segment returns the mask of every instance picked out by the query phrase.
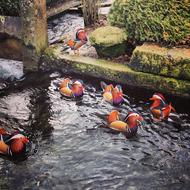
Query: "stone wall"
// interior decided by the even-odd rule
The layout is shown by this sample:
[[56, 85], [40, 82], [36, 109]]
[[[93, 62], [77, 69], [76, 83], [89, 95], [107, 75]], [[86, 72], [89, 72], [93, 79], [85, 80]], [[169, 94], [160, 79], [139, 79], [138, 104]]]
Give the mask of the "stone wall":
[[115, 82], [120, 83], [126, 84], [131, 86], [135, 86], [142, 87], [153, 90], [166, 93], [190, 98], [190, 82], [185, 80], [180, 80], [169, 77], [165, 77], [153, 74], [135, 71], [126, 65], [100, 59], [95, 59], [87, 57], [78, 56], [72, 55], [74, 56], [63, 54], [61, 53], [61, 49], [59, 46], [47, 48], [43, 57], [43, 62], [40, 66], [40, 69], [45, 71], [54, 70], [60, 70], [68, 74], [69, 72], [73, 73], [82, 74], [95, 77], [102, 79], [111, 80]]

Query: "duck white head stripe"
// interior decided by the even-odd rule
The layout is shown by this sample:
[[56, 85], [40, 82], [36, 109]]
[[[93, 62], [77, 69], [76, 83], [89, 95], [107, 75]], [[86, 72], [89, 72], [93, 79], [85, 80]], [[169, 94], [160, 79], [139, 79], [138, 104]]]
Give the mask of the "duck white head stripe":
[[15, 139], [26, 137], [25, 136], [21, 134], [17, 134], [13, 136], [10, 140]]
[[159, 99], [163, 101], [163, 99], [158, 95], [153, 95], [154, 98]]
[[77, 81], [75, 81], [74, 84], [82, 85], [81, 82]]
[[126, 117], [126, 121], [129, 117], [134, 116], [139, 116], [139, 114], [135, 113], [131, 113]]

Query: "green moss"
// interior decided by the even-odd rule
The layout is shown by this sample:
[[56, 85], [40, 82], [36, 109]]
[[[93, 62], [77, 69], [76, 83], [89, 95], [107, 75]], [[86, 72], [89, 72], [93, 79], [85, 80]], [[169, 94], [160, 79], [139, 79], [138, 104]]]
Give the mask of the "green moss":
[[96, 45], [101, 46], [108, 47], [123, 43], [125, 40], [126, 42], [127, 37], [125, 33], [122, 29], [116, 27], [108, 26], [104, 26], [106, 27], [101, 27], [92, 32], [90, 36], [90, 40], [92, 45]]
[[53, 46], [49, 46], [51, 47], [46, 48], [44, 52], [44, 55], [49, 59], [50, 59], [56, 58], [57, 47]]
[[168, 72], [168, 68], [166, 67], [162, 67], [160, 71], [160, 74], [163, 75], [167, 75]]

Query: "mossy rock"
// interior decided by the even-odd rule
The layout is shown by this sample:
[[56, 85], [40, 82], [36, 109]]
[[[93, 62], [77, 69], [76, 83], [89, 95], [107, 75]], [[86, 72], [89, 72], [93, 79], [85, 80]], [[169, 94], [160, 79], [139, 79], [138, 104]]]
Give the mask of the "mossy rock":
[[161, 47], [155, 44], [145, 44], [141, 46], [137, 46], [133, 53], [131, 60], [129, 64], [130, 67], [135, 70], [138, 71], [146, 72], [169, 77], [177, 78], [181, 79], [190, 80], [190, 49], [180, 48], [167, 48]]
[[126, 49], [126, 43], [127, 37], [125, 33], [122, 29], [116, 27], [108, 26], [104, 26], [106, 27], [101, 27], [92, 32], [90, 36], [90, 40], [93, 47], [94, 46], [96, 48], [97, 54], [101, 57], [117, 57], [125, 53]]

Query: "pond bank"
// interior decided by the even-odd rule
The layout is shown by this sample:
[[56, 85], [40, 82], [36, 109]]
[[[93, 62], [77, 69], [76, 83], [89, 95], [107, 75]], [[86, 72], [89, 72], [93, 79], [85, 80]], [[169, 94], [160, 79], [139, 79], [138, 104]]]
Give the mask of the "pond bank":
[[153, 90], [184, 97], [190, 98], [190, 82], [185, 80], [180, 80], [172, 78], [157, 75], [153, 74], [135, 71], [130, 68], [126, 65], [120, 64], [110, 61], [100, 59], [96, 59], [88, 57], [72, 55], [68, 55], [61, 52], [61, 47], [57, 45], [58, 46], [51, 46], [47, 48], [43, 57], [43, 62], [40, 66], [40, 69], [44, 71], [53, 70], [60, 70], [64, 72], [69, 72], [86, 75], [113, 81], [120, 83], [127, 84], [131, 86], [135, 86], [142, 87]]

